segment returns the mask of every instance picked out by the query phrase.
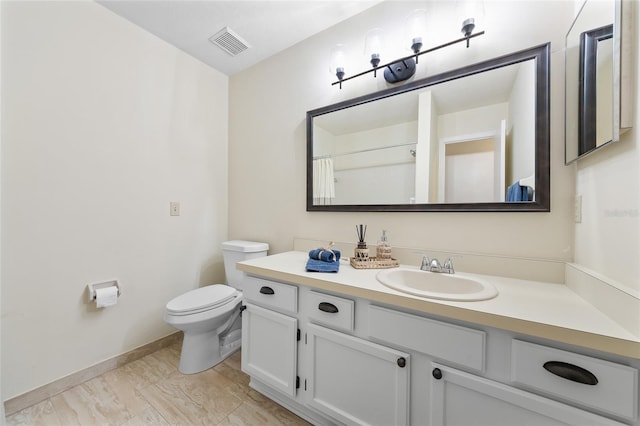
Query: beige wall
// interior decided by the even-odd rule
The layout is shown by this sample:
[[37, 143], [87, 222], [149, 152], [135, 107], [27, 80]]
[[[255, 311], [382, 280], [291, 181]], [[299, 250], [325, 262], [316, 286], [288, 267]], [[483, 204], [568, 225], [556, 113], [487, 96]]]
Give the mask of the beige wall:
[[[638, 147], [638, 129], [636, 127], [621, 137], [621, 141], [607, 147], [578, 162], [577, 169], [577, 194], [582, 196], [582, 222], [576, 225], [576, 247], [575, 262], [613, 280], [615, 285], [640, 299], [640, 218], [640, 147]], [[640, 104], [635, 104], [636, 112], [640, 111]], [[639, 123], [640, 116], [636, 115], [635, 123]]]
[[[468, 50], [461, 45], [423, 56], [418, 66], [418, 77], [454, 66], [458, 66], [552, 41], [551, 140], [551, 213], [342, 213], [306, 212], [305, 111], [385, 88], [384, 78], [368, 76], [345, 82], [342, 90], [330, 85], [332, 79], [327, 65], [330, 47], [339, 41], [351, 46], [352, 56], [360, 59], [360, 65], [350, 67], [351, 72], [363, 71], [368, 66], [361, 53], [365, 30], [377, 26], [390, 30], [402, 28], [402, 20], [419, 3], [403, 2], [385, 2], [230, 78], [230, 237], [254, 239], [271, 243], [271, 253], [291, 250], [294, 237], [307, 237], [320, 240], [355, 241], [354, 224], [368, 224], [370, 243], [378, 239], [381, 229], [388, 229], [392, 244], [423, 248], [566, 260], [573, 258], [573, 215], [574, 171], [564, 165], [563, 80], [563, 55], [564, 35], [572, 20], [574, 6], [569, 2], [486, 2], [485, 35], [473, 40]], [[447, 17], [447, 9], [429, 24], [430, 32], [426, 45], [431, 46], [459, 37], [459, 21]], [[544, 35], [534, 37], [533, 32], [540, 22], [545, 22]], [[446, 7], [447, 2], [436, 2], [437, 7]]]
[[[2, 2], [2, 205], [2, 397], [8, 399], [162, 337], [174, 331], [161, 320], [166, 302], [180, 293], [224, 278], [220, 245], [227, 237], [227, 156], [228, 78], [93, 2]], [[86, 303], [86, 284], [115, 278], [121, 282], [122, 294], [116, 306], [98, 310]], [[181, 202], [181, 217], [169, 217], [169, 201]]]
[[640, 32], [638, 28], [638, 2], [629, 2], [636, 6], [628, 17], [635, 20], [635, 30], [633, 54], [631, 59], [635, 62], [634, 94], [634, 127], [626, 133], [622, 135], [620, 141], [610, 145], [577, 162], [577, 183], [576, 194], [582, 195], [582, 222], [575, 225], [576, 240], [575, 262], [603, 277], [611, 284], [640, 300], [640, 218], [640, 147], [638, 143], [640, 116], [640, 85], [637, 78], [637, 70], [640, 70]]

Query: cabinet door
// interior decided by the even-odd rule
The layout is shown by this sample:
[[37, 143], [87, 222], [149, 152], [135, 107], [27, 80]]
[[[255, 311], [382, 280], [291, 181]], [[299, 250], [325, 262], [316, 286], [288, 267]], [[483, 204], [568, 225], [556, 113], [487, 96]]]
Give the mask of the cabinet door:
[[592, 425], [610, 425], [622, 426], [622, 424], [571, 406], [499, 383], [433, 363], [431, 398], [431, 426], [450, 425], [468, 426], [472, 424], [476, 426], [510, 426], [517, 425], [522, 426], [573, 425], [577, 426]]
[[246, 308], [242, 314], [242, 347], [241, 354], [242, 370], [251, 376], [291, 397], [295, 397], [296, 391], [297, 350], [297, 319], [250, 304], [246, 304]]
[[308, 325], [308, 341], [311, 360], [310, 376], [307, 385], [309, 396], [309, 405], [343, 423], [355, 425], [407, 425], [409, 417], [409, 355], [405, 353], [315, 325]]

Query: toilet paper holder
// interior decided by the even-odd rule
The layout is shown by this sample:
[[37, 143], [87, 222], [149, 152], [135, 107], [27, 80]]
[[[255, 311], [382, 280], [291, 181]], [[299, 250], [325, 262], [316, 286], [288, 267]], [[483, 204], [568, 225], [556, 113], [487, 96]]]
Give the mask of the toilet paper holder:
[[88, 284], [87, 289], [88, 287], [88, 295], [89, 293], [88, 300], [90, 304], [96, 300], [96, 289], [106, 288], [114, 286], [117, 288], [117, 292], [118, 298], [121, 294], [121, 292], [119, 284], [117, 280], [108, 281], [97, 283]]

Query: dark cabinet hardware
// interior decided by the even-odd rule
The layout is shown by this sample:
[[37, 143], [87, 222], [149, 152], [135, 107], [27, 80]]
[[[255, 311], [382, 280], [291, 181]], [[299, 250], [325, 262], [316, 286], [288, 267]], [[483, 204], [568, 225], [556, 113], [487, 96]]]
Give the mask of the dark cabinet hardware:
[[548, 361], [543, 366], [545, 369], [553, 374], [565, 379], [575, 382], [588, 385], [595, 385], [599, 382], [594, 374], [583, 368], [572, 364], [559, 361]]
[[318, 307], [319, 310], [329, 313], [337, 313], [339, 312], [338, 308], [334, 305], [330, 303], [326, 302], [321, 302]]
[[397, 360], [397, 364], [400, 368], [404, 368], [406, 365], [406, 359], [403, 357], [399, 357]]
[[259, 292], [262, 294], [268, 295], [272, 295], [275, 294], [274, 290], [270, 287], [266, 286], [262, 286], [264, 287], [261, 287]]
[[432, 371], [432, 375], [435, 379], [440, 380], [442, 377], [442, 371], [438, 368], [434, 368]]

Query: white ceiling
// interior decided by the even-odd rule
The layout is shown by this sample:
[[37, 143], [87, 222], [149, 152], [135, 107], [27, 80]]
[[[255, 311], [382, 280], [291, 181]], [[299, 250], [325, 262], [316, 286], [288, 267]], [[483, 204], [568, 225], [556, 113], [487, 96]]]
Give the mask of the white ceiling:
[[[247, 68], [301, 41], [375, 5], [382, 0], [288, 0], [284, 1], [274, 0], [251, 1], [247, 0], [224, 1], [216, 0], [194, 1], [182, 0], [96, 0], [99, 4], [227, 75], [231, 75]], [[236, 56], [232, 56], [208, 40], [224, 27], [228, 27], [248, 43], [251, 47]]]

